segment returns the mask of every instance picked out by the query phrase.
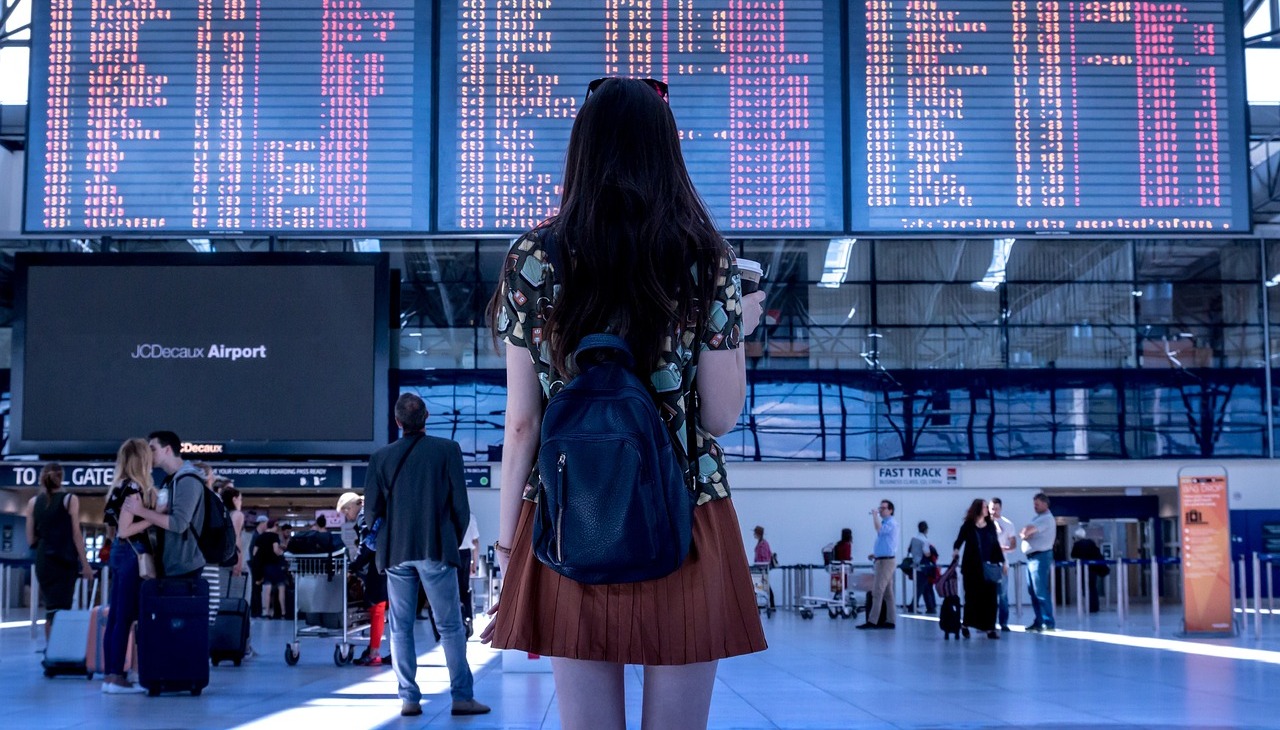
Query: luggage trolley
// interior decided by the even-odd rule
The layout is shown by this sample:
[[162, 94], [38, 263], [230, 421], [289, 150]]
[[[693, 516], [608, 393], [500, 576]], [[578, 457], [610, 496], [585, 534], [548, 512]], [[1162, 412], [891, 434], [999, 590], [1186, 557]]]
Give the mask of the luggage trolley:
[[805, 596], [801, 597], [800, 616], [804, 619], [813, 619], [816, 610], [825, 609], [832, 620], [839, 617], [852, 618], [857, 614], [858, 604], [852, 581], [853, 577], [853, 563], [835, 560], [826, 566], [830, 577], [831, 597], [817, 596]]
[[[336, 665], [341, 666], [351, 663], [354, 657], [354, 639], [359, 640], [370, 625], [368, 612], [358, 603], [353, 603], [349, 590], [349, 556], [345, 546], [330, 553], [314, 554], [284, 554], [298, 594], [294, 602], [293, 622], [294, 630], [292, 642], [285, 645], [285, 662], [291, 666], [296, 665], [300, 657], [300, 640], [316, 638], [338, 638], [339, 642], [335, 644], [333, 658]], [[313, 579], [317, 578], [330, 582], [337, 581], [341, 595], [341, 622], [339, 627], [333, 628], [324, 625], [299, 627], [299, 612], [316, 611], [311, 604], [304, 607], [302, 586], [307, 578]], [[332, 589], [335, 596], [339, 589]]]
[[758, 611], [765, 614], [768, 618], [772, 618], [777, 608], [770, 606], [770, 563], [752, 563], [749, 567], [752, 578], [755, 598]]

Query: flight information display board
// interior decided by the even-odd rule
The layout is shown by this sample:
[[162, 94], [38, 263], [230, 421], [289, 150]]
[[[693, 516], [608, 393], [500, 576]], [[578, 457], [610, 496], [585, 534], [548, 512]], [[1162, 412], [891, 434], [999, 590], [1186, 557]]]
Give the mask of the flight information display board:
[[559, 203], [565, 151], [573, 119], [592, 79], [604, 76], [653, 77], [670, 85], [670, 104], [682, 134], [682, 149], [691, 177], [720, 228], [726, 231], [839, 231], [844, 227], [840, 28], [843, 20], [839, 1], [815, 0], [461, 0], [441, 4], [439, 228], [445, 231], [516, 231], [528, 228], [555, 212]]
[[424, 0], [46, 0], [34, 4], [25, 227], [28, 232], [186, 232], [425, 231], [429, 225], [430, 137], [430, 20]]
[[559, 205], [566, 141], [590, 80], [603, 76], [655, 77], [666, 81], [691, 175], [720, 228], [728, 234], [1235, 234], [1249, 231], [1250, 209], [1240, 3], [1203, 0], [47, 0], [34, 3], [24, 223], [28, 233], [170, 235], [515, 233], [551, 216]]
[[1119, 233], [1142, 231], [1214, 233], [1248, 231], [1250, 208], [1245, 141], [1244, 98], [1239, 3], [1205, 0], [1147, 2], [1120, 0], [861, 0], [850, 18], [853, 139], [851, 229], [876, 232], [1026, 232]]

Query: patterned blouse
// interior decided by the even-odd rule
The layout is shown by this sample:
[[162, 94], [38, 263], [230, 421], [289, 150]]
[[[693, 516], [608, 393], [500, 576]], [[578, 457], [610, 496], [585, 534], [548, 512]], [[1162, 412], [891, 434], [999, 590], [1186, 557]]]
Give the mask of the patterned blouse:
[[[559, 285], [554, 282], [553, 267], [542, 245], [542, 231], [534, 230], [519, 238], [510, 249], [503, 270], [500, 295], [503, 302], [497, 324], [500, 335], [506, 344], [529, 349], [541, 387], [544, 410], [551, 394], [558, 391], [563, 382], [550, 363], [550, 343], [543, 338], [547, 318], [559, 292]], [[694, 331], [680, 331], [677, 347], [671, 348], [676, 334], [668, 337], [656, 371], [651, 376], [650, 381], [661, 414], [677, 444], [684, 450], [686, 438], [685, 403], [689, 384], [693, 382], [692, 351]], [[721, 260], [716, 276], [715, 297], [701, 344], [702, 350], [730, 350], [741, 346], [741, 316], [740, 273], [731, 254]], [[723, 451], [713, 436], [695, 422], [697, 438], [699, 505], [730, 496]], [[523, 494], [526, 500], [534, 500], [539, 479], [536, 459]]]

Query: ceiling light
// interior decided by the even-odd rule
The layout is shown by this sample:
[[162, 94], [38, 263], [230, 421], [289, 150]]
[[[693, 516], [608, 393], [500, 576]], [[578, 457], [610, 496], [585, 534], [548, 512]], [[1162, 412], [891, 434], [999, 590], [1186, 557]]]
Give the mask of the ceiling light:
[[993, 248], [991, 261], [983, 279], [972, 284], [974, 288], [989, 292], [994, 291], [1005, 282], [1007, 264], [1016, 238], [1001, 238], [993, 240]]
[[817, 286], [827, 288], [839, 288], [847, 279], [849, 265], [853, 248], [857, 241], [857, 238], [840, 238], [836, 239], [830, 239], [824, 261], [823, 273]]

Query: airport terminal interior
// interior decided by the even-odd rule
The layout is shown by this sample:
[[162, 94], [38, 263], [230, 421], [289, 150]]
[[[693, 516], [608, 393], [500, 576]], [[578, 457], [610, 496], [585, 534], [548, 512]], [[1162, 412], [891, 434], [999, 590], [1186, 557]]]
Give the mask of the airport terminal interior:
[[[1280, 728], [1274, 690], [1280, 679], [1280, 164], [1280, 0], [0, 0], [0, 709], [3, 728], [562, 728], [550, 658], [480, 642], [505, 579], [496, 565], [508, 379], [489, 304], [523, 233], [558, 212], [570, 126], [603, 77], [645, 78], [674, 114], [689, 176], [744, 270], [767, 293], [761, 326], [745, 339], [746, 405], [720, 443], [751, 586], [768, 649], [719, 661], [708, 728]], [[100, 611], [112, 580], [104, 509], [120, 442], [172, 428], [186, 460], [203, 463], [242, 494], [246, 547], [259, 524], [305, 532], [319, 519], [353, 551], [324, 559], [285, 558], [280, 598], [231, 578], [211, 610], [246, 599], [247, 653], [212, 665], [200, 693], [106, 695], [90, 630], [80, 665], [50, 667], [46, 615], [23, 515], [49, 462], [60, 463], [94, 581], [78, 580], [67, 615]], [[367, 663], [371, 617], [349, 560], [359, 541], [338, 500], [367, 486], [370, 454], [398, 438], [392, 404], [408, 392], [425, 401], [427, 434], [457, 442], [477, 540], [467, 588], [474, 625], [465, 653], [487, 715], [453, 716], [444, 650], [423, 607], [415, 630], [422, 716], [403, 717], [391, 661]], [[996, 499], [1016, 532], [1050, 509], [1045, 535], [1006, 554], [1008, 614], [993, 630], [950, 634], [946, 596], [971, 597], [947, 576], [967, 508]], [[643, 666], [625, 667], [627, 727], [642, 728]], [[871, 616], [877, 570], [891, 557], [889, 618]], [[1033, 605], [1033, 579], [1054, 608], [1051, 627]], [[898, 524], [893, 545], [878, 538], [885, 513]], [[513, 274], [539, 286], [545, 268]]]

